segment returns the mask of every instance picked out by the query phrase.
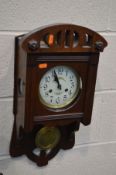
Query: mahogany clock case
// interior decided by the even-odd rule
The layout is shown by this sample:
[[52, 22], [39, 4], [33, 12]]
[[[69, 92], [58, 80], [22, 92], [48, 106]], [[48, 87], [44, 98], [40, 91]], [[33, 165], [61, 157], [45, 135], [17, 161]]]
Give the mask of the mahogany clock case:
[[[95, 88], [96, 79], [97, 75], [97, 68], [99, 60], [99, 54], [107, 45], [105, 39], [95, 32], [87, 28], [70, 24], [58, 24], [39, 29], [36, 30], [24, 35], [16, 37], [15, 48], [15, 69], [14, 76], [15, 80], [14, 89], [14, 128], [13, 130], [10, 148], [10, 154], [13, 156], [18, 156], [24, 154], [26, 154], [30, 159], [34, 161], [40, 166], [46, 165], [48, 162], [48, 160], [55, 156], [59, 149], [68, 149], [73, 147], [75, 141], [74, 136], [74, 132], [79, 129], [80, 122], [86, 125], [90, 124], [92, 111]], [[72, 68], [81, 77], [82, 85], [78, 95], [72, 103], [65, 107], [61, 109], [52, 109], [47, 107], [42, 104], [39, 98], [38, 91], [40, 81], [42, 76], [49, 70], [55, 66], [67, 66]], [[40, 152], [40, 156], [36, 156], [31, 152], [35, 147], [35, 135], [40, 128], [45, 127], [58, 127], [61, 133], [61, 138], [59, 142], [56, 147], [51, 150], [48, 155], [45, 150]], [[39, 65], [46, 64], [47, 66], [46, 68], [40, 69]]]
[[[77, 119], [83, 117], [84, 117], [84, 104], [86, 97], [85, 98], [87, 86], [88, 69], [89, 69], [90, 56], [76, 56], [78, 55], [74, 56], [64, 55], [65, 56], [60, 55], [54, 56], [53, 55], [49, 56], [29, 55], [29, 64], [28, 62], [29, 70], [29, 74], [31, 74], [31, 76], [27, 81], [27, 87], [29, 88], [27, 96], [31, 98], [29, 110], [31, 110], [27, 112], [33, 116], [32, 120], [35, 122], [48, 121], [53, 120], [73, 119]], [[51, 68], [55, 66], [59, 66], [60, 65], [68, 66], [72, 68], [78, 73], [81, 78], [82, 82], [82, 89], [80, 89], [80, 93], [79, 94], [73, 103], [63, 109], [59, 110], [52, 110], [44, 106], [39, 99], [38, 94], [38, 87], [42, 76]], [[49, 66], [45, 69], [40, 69], [39, 70], [38, 65], [41, 64], [43, 63], [47, 63], [48, 65]], [[30, 94], [30, 90], [31, 88], [31, 92]], [[28, 74], [27, 77], [29, 77]], [[32, 110], [32, 114], [31, 113]]]

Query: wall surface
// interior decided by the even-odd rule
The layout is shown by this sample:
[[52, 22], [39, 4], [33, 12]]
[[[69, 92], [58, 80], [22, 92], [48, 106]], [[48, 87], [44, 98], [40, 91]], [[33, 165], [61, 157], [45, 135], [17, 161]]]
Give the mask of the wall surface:
[[[116, 175], [116, 47], [116, 9], [116, 0], [49, 0], [0, 0], [0, 171], [5, 175], [26, 175], [24, 174], [33, 175], [78, 175]], [[94, 30], [95, 30], [105, 37], [109, 45], [101, 55], [99, 65], [93, 111], [92, 122], [90, 126], [84, 127], [81, 125], [80, 130], [76, 135], [76, 143], [74, 149], [67, 151], [60, 151], [56, 157], [50, 161], [48, 166], [41, 168], [38, 167], [24, 156], [13, 159], [9, 157], [9, 145], [13, 123], [13, 116], [12, 112], [13, 102], [13, 93], [14, 49], [14, 36], [25, 33], [35, 28], [52, 23], [73, 23], [79, 25], [85, 26]]]

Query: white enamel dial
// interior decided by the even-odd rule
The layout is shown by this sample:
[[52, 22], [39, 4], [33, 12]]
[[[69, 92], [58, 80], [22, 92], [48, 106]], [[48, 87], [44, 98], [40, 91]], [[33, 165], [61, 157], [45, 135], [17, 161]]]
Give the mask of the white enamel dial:
[[80, 86], [80, 78], [78, 74], [71, 68], [66, 66], [56, 66], [47, 71], [43, 76], [40, 81], [39, 88], [39, 97], [41, 102], [46, 106], [50, 108], [55, 108], [53, 109], [62, 108], [70, 104], [77, 96], [79, 92]]

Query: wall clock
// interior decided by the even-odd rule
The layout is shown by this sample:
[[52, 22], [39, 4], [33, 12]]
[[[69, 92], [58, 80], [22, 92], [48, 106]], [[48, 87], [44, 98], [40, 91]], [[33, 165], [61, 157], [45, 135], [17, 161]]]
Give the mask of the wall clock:
[[38, 166], [43, 166], [49, 163], [47, 162], [56, 155], [60, 149], [69, 149], [73, 147], [75, 142], [75, 131], [79, 130], [80, 123], [86, 125], [90, 124], [92, 111], [98, 63], [99, 59], [99, 53], [108, 45], [104, 38], [97, 33], [87, 28], [70, 24], [58, 24], [38, 29], [26, 34], [16, 37], [15, 44], [15, 69], [14, 76], [15, 80], [14, 87], [14, 124], [10, 147], [10, 153], [13, 158], [25, 154], [28, 158], [37, 163]]

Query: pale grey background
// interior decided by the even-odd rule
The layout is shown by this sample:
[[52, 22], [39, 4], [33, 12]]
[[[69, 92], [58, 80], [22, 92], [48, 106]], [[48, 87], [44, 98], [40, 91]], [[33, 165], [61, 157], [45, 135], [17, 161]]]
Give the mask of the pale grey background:
[[[6, 175], [26, 175], [24, 174], [33, 175], [73, 175], [115, 175], [116, 173], [116, 43], [116, 0], [49, 0], [0, 0], [0, 172], [2, 172]], [[92, 122], [90, 126], [84, 127], [81, 124], [80, 131], [76, 135], [76, 143], [74, 149], [67, 151], [61, 151], [55, 158], [50, 161], [48, 166], [43, 168], [38, 167], [24, 156], [13, 159], [9, 157], [9, 145], [13, 122], [12, 106], [13, 98], [13, 87], [14, 55], [14, 36], [24, 33], [41, 26], [54, 23], [61, 23], [72, 23], [88, 27], [98, 32], [105, 37], [109, 44], [105, 51], [101, 55], [99, 65], [95, 96]]]

